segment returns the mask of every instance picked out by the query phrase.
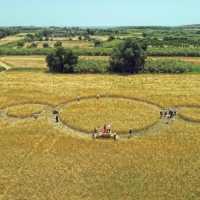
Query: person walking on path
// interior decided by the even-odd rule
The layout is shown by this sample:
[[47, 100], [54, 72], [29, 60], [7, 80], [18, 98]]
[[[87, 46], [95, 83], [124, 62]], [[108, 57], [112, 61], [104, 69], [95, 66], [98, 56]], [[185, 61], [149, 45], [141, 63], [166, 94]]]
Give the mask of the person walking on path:
[[132, 136], [132, 129], [130, 127], [129, 132], [131, 138]]
[[96, 138], [97, 133], [97, 129], [95, 128], [94, 127], [93, 138]]
[[34, 113], [34, 118], [37, 119], [38, 118], [38, 114]]
[[166, 117], [167, 113], [167, 107], [164, 111], [164, 117]]
[[97, 134], [94, 132], [92, 135], [93, 139], [95, 139]]
[[177, 110], [175, 107], [174, 112], [175, 117], [176, 116]]
[[78, 95], [77, 98], [78, 101], [80, 101], [80, 95]]
[[114, 132], [114, 140], [116, 140], [116, 132]]
[[170, 119], [169, 115], [166, 119], [166, 124], [169, 124], [170, 123]]
[[56, 115], [55, 120], [56, 118], [56, 122], [58, 122], [58, 115]]
[[162, 117], [163, 113], [164, 112], [160, 111], [160, 120]]

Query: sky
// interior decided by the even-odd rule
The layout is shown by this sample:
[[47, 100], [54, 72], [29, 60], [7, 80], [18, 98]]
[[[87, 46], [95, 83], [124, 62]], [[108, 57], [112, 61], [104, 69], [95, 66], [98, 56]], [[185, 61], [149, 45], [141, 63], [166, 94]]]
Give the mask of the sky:
[[193, 24], [200, 24], [200, 0], [0, 0], [0, 27], [5, 26], [59, 26], [63, 27], [77, 26], [81, 27], [98, 26], [177, 26]]

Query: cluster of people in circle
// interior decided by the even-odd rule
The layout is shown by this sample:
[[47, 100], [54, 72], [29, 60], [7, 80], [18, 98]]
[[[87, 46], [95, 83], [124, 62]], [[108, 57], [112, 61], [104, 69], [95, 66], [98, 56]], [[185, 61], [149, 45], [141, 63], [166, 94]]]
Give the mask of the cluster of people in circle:
[[[99, 136], [106, 137], [110, 136], [108, 137], [111, 137], [111, 126], [109, 123], [106, 127], [106, 123], [105, 125], [104, 123], [103, 130], [101, 133], [100, 126], [97, 127], [99, 128], [94, 128], [94, 130], [92, 136], [93, 138], [97, 138]], [[113, 134], [113, 137], [115, 140], [117, 135], [115, 131]]]
[[175, 120], [175, 116], [176, 116], [178, 110], [176, 108], [172, 109], [171, 107], [169, 108], [166, 107], [164, 110], [165, 111], [160, 111], [160, 119], [162, 119], [162, 117], [166, 117], [166, 124], [169, 124], [171, 119], [174, 120]]
[[[115, 131], [111, 136], [111, 125], [109, 124], [108, 123], [107, 127], [105, 123], [103, 126], [103, 131], [101, 131], [99, 125], [96, 129], [95, 127], [92, 136], [93, 138], [97, 138], [103, 136], [105, 136], [105, 138], [109, 138], [113, 137], [115, 140], [117, 137], [117, 135]], [[167, 107], [162, 111], [160, 111], [160, 119], [162, 119], [162, 117], [166, 117], [166, 124], [169, 124], [171, 119], [174, 120], [178, 110], [175, 107], [174, 109], [170, 107], [168, 109]], [[55, 122], [58, 122], [58, 111], [56, 110], [53, 111], [53, 114], [57, 114], [55, 116]], [[131, 127], [129, 130], [129, 138], [133, 136], [133, 131]], [[38, 118], [38, 114], [36, 113], [34, 113], [34, 118], [36, 119]], [[77, 101], [80, 101], [81, 99], [80, 95], [77, 96]], [[100, 97], [101, 96], [97, 95], [96, 98], [99, 99]], [[108, 93], [106, 93], [106, 98], [108, 98]], [[57, 112], [54, 113], [54, 112], [55, 111]]]

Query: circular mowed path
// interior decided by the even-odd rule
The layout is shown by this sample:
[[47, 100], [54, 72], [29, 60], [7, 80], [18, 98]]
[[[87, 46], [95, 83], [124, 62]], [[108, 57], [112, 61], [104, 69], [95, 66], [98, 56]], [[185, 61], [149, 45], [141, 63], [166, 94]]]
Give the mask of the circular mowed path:
[[[19, 117], [13, 117], [6, 114], [11, 109], [20, 107], [24, 105], [27, 109], [30, 105], [30, 107], [39, 106], [43, 111], [39, 114], [39, 118], [43, 117], [47, 119], [50, 124], [59, 131], [67, 133], [73, 136], [76, 136], [84, 138], [91, 138], [91, 134], [92, 134], [95, 126], [96, 129], [99, 125], [101, 130], [103, 129], [103, 125], [111, 124], [111, 133], [116, 132], [118, 139], [130, 139], [129, 134], [129, 129], [132, 128], [133, 132], [133, 138], [138, 136], [142, 136], [151, 134], [155, 134], [166, 128], [171, 124], [165, 124], [166, 118], [159, 119], [159, 112], [163, 109], [153, 104], [137, 100], [125, 98], [117, 98], [119, 97], [112, 98], [85, 98], [78, 101], [73, 101], [64, 103], [54, 108], [48, 105], [40, 104], [27, 104], [11, 106], [0, 110], [0, 117], [10, 123], [15, 123], [21, 121], [26, 121], [27, 123], [31, 120], [35, 120], [32, 113], [32, 117], [21, 118], [19, 113]], [[56, 124], [55, 118], [55, 114], [53, 114], [53, 110], [57, 110], [59, 114], [59, 120]], [[176, 120], [184, 120], [177, 116], [176, 115]]]

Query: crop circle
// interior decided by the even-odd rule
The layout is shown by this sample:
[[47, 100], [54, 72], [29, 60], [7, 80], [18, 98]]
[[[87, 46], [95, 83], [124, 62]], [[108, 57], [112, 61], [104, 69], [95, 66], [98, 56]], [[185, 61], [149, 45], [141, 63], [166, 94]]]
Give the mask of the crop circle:
[[34, 116], [34, 112], [35, 113], [39, 114], [43, 112], [43, 110], [41, 106], [35, 105], [16, 105], [18, 106], [13, 106], [8, 108], [6, 114], [11, 117], [15, 117], [22, 118], [30, 117]]
[[89, 99], [67, 105], [59, 111], [60, 117], [64, 124], [65, 124], [71, 128], [88, 133], [92, 133], [94, 128], [100, 127], [102, 131], [103, 125], [106, 124], [106, 125], [111, 124], [111, 131], [115, 131], [119, 134], [124, 133], [128, 133], [130, 127], [134, 132], [139, 131], [150, 127], [155, 124], [158, 120], [158, 112], [149, 105], [145, 103], [129, 99], [113, 98], [103, 98], [101, 99]]
[[185, 120], [191, 121], [192, 122], [196, 122], [200, 123], [200, 108], [192, 108], [186, 107], [188, 108], [181, 108], [178, 114], [180, 118], [184, 119]]

